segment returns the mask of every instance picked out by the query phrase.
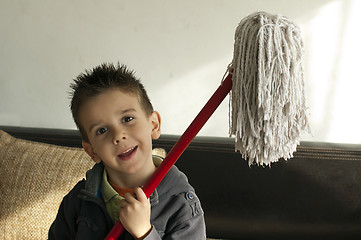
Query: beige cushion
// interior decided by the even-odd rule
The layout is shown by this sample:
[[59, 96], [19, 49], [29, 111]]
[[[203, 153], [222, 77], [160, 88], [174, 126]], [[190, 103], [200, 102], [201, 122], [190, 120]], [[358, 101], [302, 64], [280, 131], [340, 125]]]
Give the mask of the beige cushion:
[[17, 139], [0, 130], [0, 225], [0, 239], [8, 240], [19, 239], [47, 239], [47, 233], [50, 226], [56, 215], [61, 200], [78, 181], [85, 177], [85, 172], [95, 164], [86, 154], [82, 149], [63, 147]]

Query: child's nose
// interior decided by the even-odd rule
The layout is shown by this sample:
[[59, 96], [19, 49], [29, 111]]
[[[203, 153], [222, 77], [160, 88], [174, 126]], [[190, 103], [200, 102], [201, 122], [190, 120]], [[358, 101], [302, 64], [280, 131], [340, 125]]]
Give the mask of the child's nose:
[[123, 129], [118, 129], [114, 131], [113, 143], [115, 144], [119, 144], [118, 143], [127, 139], [127, 134], [125, 130]]

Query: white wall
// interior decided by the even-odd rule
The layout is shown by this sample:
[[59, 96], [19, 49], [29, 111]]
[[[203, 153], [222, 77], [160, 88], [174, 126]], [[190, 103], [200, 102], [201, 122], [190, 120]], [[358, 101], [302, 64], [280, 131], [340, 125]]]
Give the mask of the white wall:
[[[361, 143], [361, 117], [358, 105], [361, 101], [359, 68], [361, 52], [360, 46], [361, 38], [359, 29], [360, 23], [361, 1], [353, 0], [308, 0], [298, 1], [272, 0], [201, 0], [172, 1], [166, 0], [147, 1], [129, 0], [76, 0], [51, 1], [47, 0], [1, 0], [0, 8], [0, 125], [60, 128], [75, 128], [69, 109], [68, 84], [82, 71], [104, 62], [121, 62], [136, 70], [137, 76], [141, 78], [155, 107], [163, 116], [163, 133], [181, 135], [218, 86], [229, 62], [232, 58], [235, 28], [241, 19], [249, 14], [259, 10], [285, 15], [299, 24], [304, 35], [306, 84], [313, 136], [306, 134], [302, 140], [334, 142]], [[201, 131], [199, 135], [228, 136], [228, 106], [227, 99], [222, 104]]]

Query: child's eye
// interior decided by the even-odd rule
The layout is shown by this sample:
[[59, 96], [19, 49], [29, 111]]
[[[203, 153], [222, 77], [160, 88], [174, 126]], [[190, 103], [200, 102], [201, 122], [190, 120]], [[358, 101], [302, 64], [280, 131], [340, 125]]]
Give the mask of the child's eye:
[[100, 135], [105, 133], [108, 129], [105, 127], [101, 127], [103, 128], [99, 128], [96, 132], [97, 135]]
[[131, 117], [124, 117], [122, 120], [123, 123], [126, 123], [131, 121], [135, 118]]

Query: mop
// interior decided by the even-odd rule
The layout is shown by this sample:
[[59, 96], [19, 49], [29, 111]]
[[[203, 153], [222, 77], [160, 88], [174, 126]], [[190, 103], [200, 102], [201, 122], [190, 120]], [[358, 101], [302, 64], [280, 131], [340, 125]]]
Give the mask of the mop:
[[300, 140], [300, 134], [304, 131], [310, 132], [305, 97], [302, 55], [303, 49], [303, 44], [299, 28], [287, 18], [279, 15], [273, 15], [263, 12], [257, 12], [243, 19], [236, 29], [233, 60], [230, 67], [233, 71], [233, 83], [230, 100], [230, 135], [234, 135], [236, 140], [235, 147], [242, 155], [243, 159], [249, 159], [249, 164], [256, 163], [262, 165], [269, 165], [281, 158], [286, 160], [292, 157]]
[[[142, 189], [148, 199], [153, 192], [184, 151], [226, 96], [230, 93], [230, 124], [229, 135], [235, 137], [235, 151], [239, 151], [244, 159], [248, 159], [249, 164], [268, 165], [282, 158], [286, 160], [292, 157], [300, 140], [300, 134], [304, 131], [310, 131], [307, 115], [307, 110], [305, 99], [302, 59], [303, 44], [298, 27], [284, 16], [274, 15], [263, 12], [257, 12], [248, 16], [241, 21], [236, 29], [233, 59], [221, 84], [167, 155], [150, 179]], [[110, 240], [118, 239], [124, 230], [124, 228], [119, 220], [105, 239]]]

